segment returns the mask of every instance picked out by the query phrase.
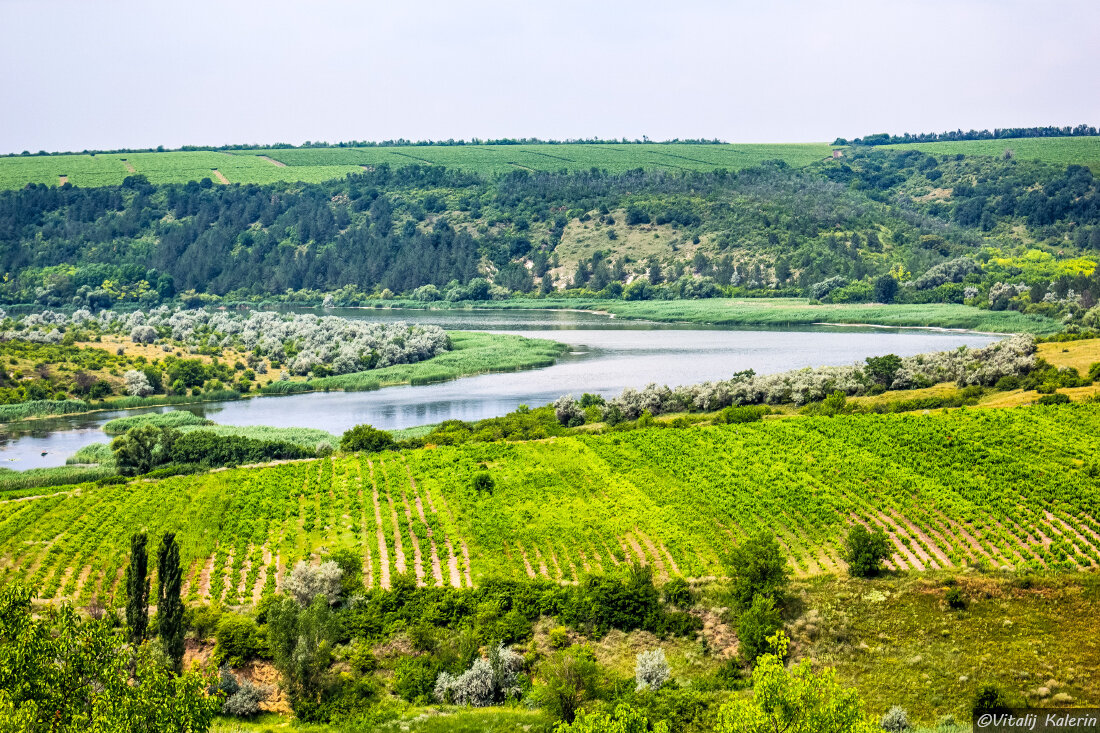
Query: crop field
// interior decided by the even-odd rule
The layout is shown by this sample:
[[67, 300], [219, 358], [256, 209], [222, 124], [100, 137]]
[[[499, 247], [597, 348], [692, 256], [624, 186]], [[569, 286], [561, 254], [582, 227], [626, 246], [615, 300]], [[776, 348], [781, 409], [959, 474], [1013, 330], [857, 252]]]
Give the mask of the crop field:
[[801, 144], [698, 145], [688, 144], [591, 145], [583, 144], [428, 146], [349, 148], [261, 149], [252, 150], [52, 155], [0, 157], [0, 189], [20, 188], [30, 182], [57, 185], [66, 181], [74, 185], [88, 187], [120, 184], [126, 176], [136, 173], [145, 174], [152, 183], [175, 183], [209, 178], [216, 183], [317, 182], [362, 172], [365, 166], [439, 165], [492, 175], [518, 170], [586, 170], [596, 167], [616, 172], [637, 168], [679, 170], [740, 169], [770, 159], [780, 159], [798, 168], [829, 156], [833, 147], [820, 143]]
[[[963, 410], [925, 415], [776, 419], [746, 425], [650, 429], [518, 443], [487, 443], [368, 455], [353, 455], [119, 485], [85, 486], [0, 504], [0, 583], [22, 578], [37, 583], [40, 597], [86, 600], [119, 593], [130, 533], [144, 527], [154, 539], [167, 530], [180, 533], [188, 599], [248, 603], [275, 589], [295, 562], [348, 546], [361, 553], [367, 586], [389, 588], [396, 574], [407, 573], [423, 584], [465, 587], [494, 576], [543, 576], [570, 584], [586, 572], [609, 571], [636, 560], [653, 566], [658, 578], [721, 576], [720, 552], [758, 528], [775, 532], [799, 577], [842, 571], [842, 547], [848, 528], [856, 523], [883, 527], [893, 545], [890, 568], [928, 570], [983, 565], [995, 568], [1094, 569], [1100, 565], [1100, 477], [1095, 456], [1100, 448], [1100, 405], [998, 410]], [[487, 470], [496, 485], [491, 493], [475, 493], [472, 477]]]
[[1038, 160], [1062, 166], [1072, 164], [1086, 165], [1096, 172], [1100, 172], [1100, 137], [1053, 137], [1049, 138], [1032, 138], [935, 142], [931, 143], [914, 143], [880, 146], [884, 149], [912, 149], [938, 155], [952, 155], [956, 154], [990, 156], [1002, 156], [1006, 150], [1011, 150], [1020, 160]]

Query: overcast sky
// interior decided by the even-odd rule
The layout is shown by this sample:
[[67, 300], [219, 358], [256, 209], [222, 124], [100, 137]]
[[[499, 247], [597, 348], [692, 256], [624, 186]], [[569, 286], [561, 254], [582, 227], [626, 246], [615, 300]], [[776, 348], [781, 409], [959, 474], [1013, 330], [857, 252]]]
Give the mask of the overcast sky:
[[705, 1], [701, 0], [598, 2], [468, 1], [302, 2], [149, 2], [1, 0], [0, 152], [276, 142], [492, 137], [716, 137], [733, 142], [829, 141], [838, 136], [1011, 126], [1100, 124], [1100, 1], [1002, 0]]

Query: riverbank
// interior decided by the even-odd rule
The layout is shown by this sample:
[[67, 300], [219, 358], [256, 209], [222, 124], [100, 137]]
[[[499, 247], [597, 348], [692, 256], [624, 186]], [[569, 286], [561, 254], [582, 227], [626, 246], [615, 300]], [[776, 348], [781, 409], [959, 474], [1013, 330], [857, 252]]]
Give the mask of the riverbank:
[[548, 340], [528, 338], [512, 334], [450, 331], [452, 349], [425, 361], [316, 379], [294, 379], [273, 382], [250, 394], [224, 390], [198, 395], [155, 395], [147, 397], [121, 397], [90, 403], [75, 401], [42, 401], [0, 406], [0, 422], [28, 421], [59, 416], [73, 416], [100, 412], [170, 406], [192, 405], [249, 398], [258, 394], [273, 395], [324, 390], [363, 391], [391, 386], [428, 384], [482, 374], [519, 371], [551, 366], [561, 354], [569, 349], [568, 345]]
[[1011, 311], [992, 311], [956, 304], [812, 304], [809, 300], [796, 298], [754, 299], [717, 298], [692, 300], [650, 301], [550, 298], [542, 299], [525, 298], [501, 301], [423, 302], [407, 300], [386, 301], [366, 309], [391, 308], [430, 310], [569, 310], [605, 313], [615, 317], [660, 322], [762, 328], [812, 327], [816, 325], [906, 327], [976, 331], [990, 333], [1029, 333], [1044, 335], [1061, 331], [1061, 324], [1048, 318]]

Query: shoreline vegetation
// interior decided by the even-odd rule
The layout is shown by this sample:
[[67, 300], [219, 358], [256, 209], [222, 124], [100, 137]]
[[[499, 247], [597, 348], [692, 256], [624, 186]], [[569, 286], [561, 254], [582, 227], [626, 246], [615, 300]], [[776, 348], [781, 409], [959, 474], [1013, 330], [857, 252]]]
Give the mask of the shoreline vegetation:
[[815, 304], [804, 298], [714, 298], [693, 300], [643, 301], [637, 302], [579, 298], [516, 299], [501, 301], [422, 302], [413, 300], [391, 300], [352, 309], [373, 310], [400, 309], [432, 311], [521, 310], [556, 310], [605, 314], [610, 317], [668, 323], [766, 328], [827, 326], [850, 327], [916, 328], [994, 333], [1028, 333], [1046, 336], [1063, 328], [1057, 321], [1043, 316], [1022, 314], [1016, 311], [994, 311], [956, 304]]
[[198, 395], [157, 395], [146, 397], [126, 397], [94, 403], [77, 400], [46, 400], [0, 405], [0, 423], [109, 411], [246, 399], [251, 397], [334, 390], [349, 391], [369, 391], [384, 387], [408, 385], [417, 386], [483, 374], [520, 371], [550, 366], [569, 348], [565, 344], [542, 339], [532, 339], [515, 335], [459, 331], [449, 331], [453, 349], [425, 361], [315, 379], [276, 381], [251, 394], [226, 389]]

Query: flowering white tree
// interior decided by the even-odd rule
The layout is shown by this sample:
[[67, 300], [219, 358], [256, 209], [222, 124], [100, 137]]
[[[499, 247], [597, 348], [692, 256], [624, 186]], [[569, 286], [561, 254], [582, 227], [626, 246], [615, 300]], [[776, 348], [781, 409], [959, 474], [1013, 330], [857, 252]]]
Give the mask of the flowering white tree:
[[665, 654], [662, 648], [640, 653], [636, 657], [636, 691], [646, 690], [658, 691], [670, 678], [670, 671]]
[[341, 591], [341, 581], [343, 577], [343, 571], [334, 561], [328, 561], [315, 568], [304, 561], [299, 561], [295, 566], [287, 579], [285, 589], [301, 606], [306, 607], [310, 605], [315, 597], [319, 595], [323, 595], [331, 606], [338, 601]]
[[143, 372], [136, 370], [130, 370], [124, 373], [123, 377], [127, 394], [134, 396], [146, 396], [153, 393], [153, 389], [149, 382], [147, 377]]

